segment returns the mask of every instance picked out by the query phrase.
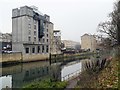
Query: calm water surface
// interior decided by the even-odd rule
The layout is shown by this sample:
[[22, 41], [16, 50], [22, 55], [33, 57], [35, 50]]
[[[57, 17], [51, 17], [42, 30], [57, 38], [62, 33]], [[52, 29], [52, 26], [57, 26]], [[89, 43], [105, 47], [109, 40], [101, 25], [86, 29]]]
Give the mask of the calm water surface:
[[67, 63], [61, 66], [60, 63], [57, 63], [50, 65], [49, 62], [45, 61], [39, 62], [25, 63], [13, 66], [6, 67], [0, 68], [1, 70], [2, 68], [2, 75], [0, 77], [0, 89], [3, 88], [9, 87], [12, 88], [19, 88], [24, 86], [30, 83], [35, 80], [40, 80], [49, 76], [52, 77], [58, 78], [58, 79], [63, 81], [63, 77], [67, 77], [65, 76], [72, 73], [75, 73], [77, 71], [81, 72], [81, 68], [82, 66], [80, 60], [76, 61], [75, 61]]

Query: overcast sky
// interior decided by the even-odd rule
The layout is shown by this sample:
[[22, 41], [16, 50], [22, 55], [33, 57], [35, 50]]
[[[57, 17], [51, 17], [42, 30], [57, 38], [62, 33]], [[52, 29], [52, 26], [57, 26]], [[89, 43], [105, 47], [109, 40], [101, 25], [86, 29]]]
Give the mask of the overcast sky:
[[54, 29], [58, 29], [61, 30], [62, 35], [62, 39], [65, 39], [77, 41], [79, 42], [80, 40], [80, 36], [86, 33], [96, 34], [97, 25], [101, 22], [107, 20], [108, 15], [113, 9], [113, 2], [114, 4], [115, 0], [0, 0], [0, 32], [4, 33], [8, 32], [8, 33], [12, 32], [12, 18], [11, 20], [12, 14], [12, 9], [23, 6], [28, 5], [26, 6], [31, 6], [33, 5], [38, 7], [40, 12], [41, 12], [44, 14], [48, 14], [50, 17], [51, 22], [55, 23], [54, 24]]

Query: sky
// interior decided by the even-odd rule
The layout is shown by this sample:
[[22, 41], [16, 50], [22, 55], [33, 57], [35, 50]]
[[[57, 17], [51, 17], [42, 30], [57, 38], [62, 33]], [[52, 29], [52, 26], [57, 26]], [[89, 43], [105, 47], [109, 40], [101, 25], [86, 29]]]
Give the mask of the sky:
[[11, 33], [12, 31], [12, 9], [21, 7], [26, 5], [29, 6], [35, 5], [34, 6], [38, 7], [39, 11], [43, 13], [44, 14], [48, 14], [50, 17], [51, 22], [55, 23], [54, 24], [54, 30], [61, 30], [61, 35], [63, 40], [71, 40], [75, 41], [80, 42], [80, 38], [83, 34], [87, 33], [92, 34], [96, 34], [97, 32], [97, 27], [99, 23], [104, 21], [108, 19], [108, 15], [113, 9], [113, 5], [116, 0], [0, 0], [0, 32], [5, 33]]

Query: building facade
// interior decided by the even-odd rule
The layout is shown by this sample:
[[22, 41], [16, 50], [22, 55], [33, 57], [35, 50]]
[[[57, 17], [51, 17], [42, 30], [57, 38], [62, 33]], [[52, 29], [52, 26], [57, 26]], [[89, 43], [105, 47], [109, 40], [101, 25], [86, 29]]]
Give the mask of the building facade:
[[61, 52], [61, 31], [59, 30], [54, 30], [53, 33], [53, 37], [54, 35], [53, 40], [53, 48], [52, 51], [53, 49], [52, 53], [55, 54], [60, 54]]
[[85, 50], [86, 52], [86, 50], [95, 51], [96, 49], [96, 39], [95, 35], [83, 34], [85, 35], [81, 36], [81, 49]]
[[42, 14], [39, 10], [38, 12], [38, 8], [34, 6], [31, 7], [25, 6], [18, 8], [12, 10], [12, 50], [15, 51], [19, 51], [23, 53], [24, 54], [43, 54], [50, 53], [51, 41], [51, 36], [52, 38], [51, 34], [53, 33], [53, 24], [54, 23], [50, 22], [50, 16], [49, 16], [45, 14]]
[[12, 34], [8, 33], [0, 33], [0, 51], [4, 50], [8, 50], [11, 51], [12, 49]]
[[70, 40], [62, 40], [62, 41], [64, 44], [65, 48], [70, 48], [75, 49], [77, 44], [78, 45], [81, 43]]

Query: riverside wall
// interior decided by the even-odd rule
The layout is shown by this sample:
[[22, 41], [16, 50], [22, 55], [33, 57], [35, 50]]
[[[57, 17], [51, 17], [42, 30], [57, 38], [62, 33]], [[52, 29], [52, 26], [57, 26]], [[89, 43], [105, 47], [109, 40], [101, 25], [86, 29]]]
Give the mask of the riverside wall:
[[15, 62], [29, 62], [43, 60], [48, 60], [49, 58], [49, 54], [38, 54], [26, 55], [28, 54], [22, 55], [22, 53], [6, 53], [8, 54], [4, 53], [6, 54], [0, 54], [0, 63], [4, 63]]
[[5, 54], [1, 54], [0, 57], [0, 63], [13, 62], [21, 62], [22, 60], [22, 54], [20, 53], [3, 53]]

